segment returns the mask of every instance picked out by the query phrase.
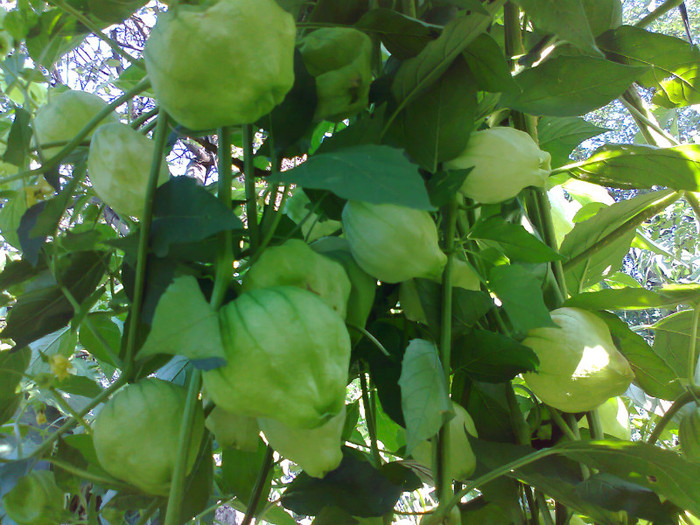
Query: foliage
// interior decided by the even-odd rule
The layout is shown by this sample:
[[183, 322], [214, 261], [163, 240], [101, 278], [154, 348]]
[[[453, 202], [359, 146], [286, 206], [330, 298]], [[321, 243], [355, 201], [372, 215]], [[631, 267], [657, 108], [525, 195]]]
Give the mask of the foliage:
[[17, 0], [0, 17], [0, 231], [2, 235], [0, 353], [0, 517], [3, 523], [211, 523], [231, 510], [266, 523], [530, 523], [679, 524], [700, 520], [700, 466], [697, 462], [698, 424], [700, 151], [697, 141], [700, 53], [688, 40], [693, 26], [669, 23], [665, 13], [697, 15], [697, 7], [669, 0], [652, 10], [641, 1], [545, 0], [175, 0], [167, 1]]

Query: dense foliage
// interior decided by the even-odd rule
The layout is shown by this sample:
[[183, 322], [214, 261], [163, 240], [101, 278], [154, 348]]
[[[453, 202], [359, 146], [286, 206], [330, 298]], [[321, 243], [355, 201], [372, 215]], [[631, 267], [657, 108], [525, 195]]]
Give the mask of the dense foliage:
[[[700, 94], [700, 50], [689, 42], [693, 29], [657, 25], [669, 11], [688, 21], [685, 3], [671, 0], [642, 12], [636, 2], [614, 0], [172, 0], [164, 3], [126, 0], [17, 0], [1, 13], [0, 230], [2, 234], [0, 364], [0, 522], [9, 524], [213, 522], [235, 508], [245, 523], [328, 523], [659, 524], [700, 523], [699, 300], [700, 146], [692, 140]], [[628, 140], [609, 140], [606, 117], [625, 122], [639, 132]]]

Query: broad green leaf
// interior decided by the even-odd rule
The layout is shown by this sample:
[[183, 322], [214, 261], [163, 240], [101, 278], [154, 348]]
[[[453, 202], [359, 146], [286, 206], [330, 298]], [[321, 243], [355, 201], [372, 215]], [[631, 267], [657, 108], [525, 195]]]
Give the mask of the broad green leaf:
[[552, 164], [553, 168], [569, 163], [569, 156], [574, 149], [585, 140], [611, 130], [599, 127], [579, 117], [542, 117], [538, 123], [538, 136], [540, 149], [547, 151], [552, 155]]
[[466, 408], [474, 421], [479, 436], [483, 439], [494, 441], [501, 441], [510, 442], [516, 438], [509, 420], [509, 411], [506, 390], [509, 386], [505, 383], [490, 384], [476, 381], [472, 383]]
[[491, 22], [493, 14], [505, 3], [501, 0], [497, 0], [488, 5], [489, 16], [475, 12], [454, 18], [444, 29], [440, 37], [430, 43], [415, 57], [403, 62], [392, 84], [392, 94], [399, 105], [397, 111], [402, 109], [438, 80], [450, 66], [456, 57], [487, 28]]
[[[19, 348], [65, 326], [74, 315], [74, 309], [64, 294], [60, 285], [51, 283], [50, 285], [27, 292], [20, 297], [7, 316], [5, 329], [0, 333], [0, 337], [13, 339]], [[58, 261], [58, 280], [74, 297], [79, 304], [92, 293], [101, 281], [108, 263], [108, 255], [100, 252], [74, 252], [66, 255]]]
[[595, 40], [587, 20], [581, 0], [516, 0], [533, 22], [537, 28], [544, 32], [551, 33], [585, 51], [592, 54], [603, 56], [596, 46]]
[[[653, 325], [655, 332], [653, 348], [655, 353], [661, 357], [682, 381], [687, 379], [691, 376], [697, 376], [696, 366], [699, 352], [696, 350], [695, 360], [692, 364], [692, 368], [689, 369], [689, 353], [693, 330], [693, 310], [684, 310], [668, 316], [662, 319]], [[695, 333], [696, 343], [700, 343], [700, 333]], [[700, 344], [695, 347], [700, 349]]]
[[[93, 313], [87, 316], [92, 326], [109, 346], [117, 355], [120, 349], [121, 333], [120, 329], [113, 321], [108, 314]], [[92, 356], [100, 360], [116, 366], [103, 344], [101, 340], [97, 338], [84, 322], [80, 328], [79, 337], [79, 341]]]
[[274, 183], [297, 184], [304, 188], [329, 190], [344, 199], [363, 201], [378, 204], [387, 203], [425, 210], [433, 209], [417, 166], [409, 162], [400, 150], [386, 146], [370, 145], [361, 145], [315, 155], [295, 168], [272, 176], [269, 180]]
[[688, 144], [666, 148], [642, 145], [611, 144], [601, 148], [585, 161], [574, 166], [569, 172], [576, 178], [604, 186], [628, 189], [641, 188], [651, 188], [655, 186], [664, 186], [679, 190], [700, 191], [700, 144]]
[[27, 49], [32, 59], [46, 68], [50, 70], [55, 62], [59, 60], [63, 55], [80, 44], [88, 32], [82, 24], [78, 24], [76, 19], [66, 14], [58, 7], [42, 12], [35, 26], [29, 30], [26, 41]]
[[156, 191], [154, 206], [154, 216], [151, 233], [151, 242], [156, 255], [166, 256], [170, 246], [176, 244], [200, 241], [220, 232], [243, 230], [243, 224], [231, 209], [197, 184], [194, 179], [186, 177], [177, 177], [160, 186]]
[[514, 78], [522, 91], [518, 93], [504, 93], [501, 100], [503, 106], [535, 115], [556, 116], [562, 117], [582, 115], [605, 105], [622, 94], [627, 88], [645, 72], [646, 68], [628, 66], [598, 58], [583, 56], [561, 56], [547, 61], [536, 67], [524, 71]]
[[507, 222], [499, 216], [495, 216], [484, 221], [480, 221], [471, 229], [470, 238], [494, 241], [501, 246], [504, 252], [510, 259], [533, 263], [549, 262], [564, 259], [561, 255], [528, 232], [520, 225]]
[[552, 321], [543, 299], [541, 284], [541, 278], [536, 270], [532, 270], [522, 265], [514, 264], [493, 267], [489, 277], [490, 290], [496, 294], [516, 331], [524, 335], [531, 329], [541, 327], [556, 326]]
[[700, 515], [700, 465], [685, 459], [674, 451], [665, 450], [642, 442], [613, 441], [595, 442], [570, 442], [556, 447], [560, 453], [576, 461], [583, 462], [591, 467], [652, 490], [662, 498], [669, 500], [680, 508], [688, 510], [694, 514]]
[[[255, 486], [257, 479], [265, 460], [267, 447], [261, 438], [258, 443], [258, 448], [256, 452], [249, 452], [227, 448], [223, 450], [222, 459], [221, 475], [217, 477], [217, 482], [223, 491], [234, 494], [241, 503], [241, 510], [244, 512]], [[260, 511], [267, 503], [267, 496], [270, 491], [272, 476], [272, 470], [264, 481], [261, 498], [256, 510]]]
[[427, 186], [432, 204], [437, 208], [447, 205], [453, 199], [455, 194], [461, 187], [472, 168], [464, 170], [457, 170], [441, 171], [433, 175], [428, 182]]
[[28, 154], [30, 150], [30, 144], [32, 137], [32, 133], [29, 126], [30, 120], [30, 115], [27, 111], [20, 107], [15, 107], [14, 111], [15, 115], [9, 134], [7, 141], [7, 148], [3, 156], [3, 161], [18, 166], [24, 166]]
[[403, 359], [401, 375], [399, 382], [401, 389], [402, 406], [406, 427], [406, 452], [410, 453], [418, 444], [436, 435], [444, 422], [454, 416], [445, 379], [445, 375], [439, 357], [437, 347], [431, 342], [420, 339], [414, 339], [409, 344]]
[[[205, 360], [210, 364], [215, 364], [214, 368], [225, 364], [226, 357], [219, 329], [218, 314], [207, 302], [195, 278], [191, 276], [184, 276], [175, 279], [160, 298], [154, 314], [151, 332], [138, 354], [139, 359], [157, 354], [182, 355], [194, 361]], [[212, 358], [216, 358], [213, 363], [209, 363]]]
[[700, 302], [700, 284], [677, 284], [651, 290], [643, 288], [631, 288], [609, 289], [583, 293], [572, 297], [566, 301], [565, 306], [571, 306], [594, 310], [633, 310], [657, 308], [671, 308], [681, 304], [690, 304]]
[[537, 357], [531, 349], [503, 335], [483, 330], [474, 330], [474, 332], [459, 339], [453, 347], [452, 369], [454, 372], [463, 371], [468, 375], [479, 381], [497, 383], [511, 380], [520, 373], [536, 371], [539, 361]]
[[617, 271], [635, 236], [635, 228], [631, 228], [618, 237], [606, 240], [603, 248], [588, 256], [583, 255], [598, 242], [617, 231], [629, 221], [637, 225], [645, 220], [644, 212], [649, 208], [664, 202], [673, 193], [669, 191], [659, 191], [637, 196], [625, 201], [621, 201], [600, 210], [592, 218], [576, 224], [574, 228], [564, 239], [559, 251], [570, 260], [579, 256], [579, 261], [574, 264], [565, 263], [567, 285], [571, 294], [578, 294], [590, 286], [599, 282], [603, 277]]
[[635, 383], [650, 396], [668, 400], [675, 400], [684, 391], [678, 379], [678, 375], [672, 366], [663, 359], [642, 337], [631, 330], [626, 323], [613, 314], [606, 312], [596, 312], [606, 322], [617, 347], [629, 362], [635, 374]]
[[611, 60], [616, 60], [631, 65], [640, 65], [649, 66], [650, 70], [639, 79], [641, 84], [648, 88], [657, 88], [652, 102], [667, 107], [677, 107], [700, 103], [700, 50], [695, 46], [682, 39], [630, 26], [624, 26], [601, 35], [598, 41], [599, 46]]
[[[589, 25], [594, 36], [597, 36], [610, 29], [618, 27], [622, 24], [622, 0], [582, 0], [583, 5]], [[599, 49], [601, 44], [598, 44]]]
[[512, 77], [508, 64], [498, 43], [486, 33], [482, 33], [467, 47], [463, 54], [469, 68], [480, 90], [497, 93], [519, 89]]
[[3, 238], [6, 242], [16, 249], [20, 249], [21, 245], [18, 233], [19, 226], [24, 215], [28, 209], [24, 191], [21, 189], [8, 199], [0, 210], [0, 231]]
[[407, 59], [415, 56], [431, 41], [435, 29], [424, 22], [407, 16], [391, 9], [381, 8], [376, 8], [368, 11], [354, 26], [368, 33], [376, 34], [393, 57], [400, 59]]
[[70, 394], [81, 396], [89, 398], [93, 398], [102, 393], [103, 389], [94, 381], [84, 376], [71, 375], [56, 384], [57, 389]]
[[[334, 506], [361, 517], [372, 517], [381, 516], [392, 510], [404, 490], [412, 490], [416, 488], [415, 478], [408, 469], [395, 463], [390, 463], [380, 470], [376, 469], [358, 453], [344, 448], [344, 456], [340, 466], [322, 479], [312, 478], [305, 473], [300, 474], [287, 487], [281, 499], [282, 506], [296, 513], [309, 516], [318, 515], [323, 508]], [[384, 473], [392, 464], [404, 471], [406, 482], [399, 484], [395, 483]]]
[[430, 172], [436, 172], [438, 163], [455, 158], [464, 151], [473, 125], [474, 113], [477, 105], [476, 94], [477, 90], [471, 73], [464, 60], [458, 57], [440, 79], [409, 104], [405, 108], [394, 121], [389, 131], [389, 137], [404, 147], [413, 160]]

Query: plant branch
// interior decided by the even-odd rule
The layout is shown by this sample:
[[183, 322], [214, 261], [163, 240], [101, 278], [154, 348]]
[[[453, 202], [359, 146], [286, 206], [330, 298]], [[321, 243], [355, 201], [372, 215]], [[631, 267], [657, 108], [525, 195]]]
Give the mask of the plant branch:
[[634, 25], [637, 27], [645, 28], [646, 27], [668, 12], [682, 4], [684, 0], [668, 0], [644, 17]]
[[254, 146], [253, 142], [254, 138], [253, 130], [251, 124], [245, 124], [243, 129], [244, 167], [246, 202], [246, 213], [250, 247], [252, 253], [255, 254], [259, 245], [259, 228], [257, 214], [257, 195], [255, 181], [254, 152]]
[[258, 474], [252, 494], [248, 502], [246, 513], [242, 522], [241, 525], [249, 525], [256, 514], [256, 510], [263, 493], [264, 486], [273, 463], [273, 449], [268, 445], [261, 470]]

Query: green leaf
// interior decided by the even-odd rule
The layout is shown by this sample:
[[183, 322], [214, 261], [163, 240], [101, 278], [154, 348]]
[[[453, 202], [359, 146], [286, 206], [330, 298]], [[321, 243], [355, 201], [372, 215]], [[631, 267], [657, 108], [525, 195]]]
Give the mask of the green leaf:
[[[668, 316], [655, 323], [652, 327], [655, 331], [653, 350], [675, 373], [677, 378], [683, 380], [696, 375], [697, 354], [690, 370], [689, 367], [689, 353], [693, 329], [693, 310], [684, 310]], [[700, 340], [700, 332], [696, 336], [696, 345]], [[700, 348], [699, 344], [696, 348]]]
[[453, 199], [455, 194], [462, 186], [468, 174], [474, 168], [470, 168], [463, 170], [457, 170], [441, 171], [433, 175], [430, 179], [427, 184], [431, 202], [437, 208], [447, 205]]
[[154, 216], [151, 233], [151, 242], [155, 253], [161, 257], [167, 255], [171, 244], [201, 241], [219, 232], [243, 230], [243, 224], [231, 209], [197, 184], [194, 179], [187, 177], [176, 177], [157, 188], [154, 206]]
[[450, 66], [457, 56], [465, 50], [467, 46], [485, 30], [491, 22], [493, 15], [501, 6], [504, 2], [498, 0], [493, 2], [487, 7], [490, 14], [486, 15], [475, 12], [453, 19], [444, 29], [440, 37], [430, 43], [415, 57], [405, 61], [400, 67], [392, 84], [392, 94], [399, 105], [396, 111], [400, 111], [439, 79]]
[[540, 149], [547, 151], [553, 156], [551, 164], [553, 168], [569, 163], [569, 156], [574, 149], [585, 140], [611, 130], [599, 127], [579, 117], [542, 117], [538, 123], [538, 136]]
[[700, 301], [700, 284], [679, 284], [670, 285], [652, 290], [641, 288], [606, 289], [593, 292], [587, 292], [571, 297], [566, 301], [565, 306], [572, 306], [592, 310], [636, 310], [656, 308], [672, 308], [680, 304], [692, 304]]
[[470, 238], [488, 240], [497, 242], [510, 259], [534, 263], [554, 261], [564, 259], [557, 252], [526, 231], [524, 227], [518, 224], [509, 223], [499, 216], [495, 216], [482, 221], [477, 222], [470, 233]]
[[81, 396], [89, 398], [93, 398], [102, 393], [102, 388], [94, 381], [84, 376], [71, 375], [56, 384], [57, 389], [70, 394]]
[[220, 333], [218, 314], [207, 302], [195, 278], [191, 276], [177, 277], [160, 298], [155, 310], [151, 332], [138, 354], [139, 360], [157, 354], [182, 355], [194, 361], [195, 367], [198, 361], [208, 369], [223, 366], [227, 360]]
[[[73, 308], [58, 284], [51, 284], [45, 287], [38, 288], [24, 294], [19, 298], [7, 316], [7, 323], [0, 337], [13, 339], [18, 348], [28, 344], [65, 326], [75, 314]], [[97, 252], [74, 252], [66, 255], [59, 260], [58, 281], [69, 290], [76, 300], [80, 303], [92, 293], [101, 281], [108, 262], [108, 254]]]
[[642, 145], [611, 144], [600, 148], [587, 160], [569, 170], [572, 175], [579, 179], [601, 185], [626, 189], [643, 188], [651, 188], [655, 186], [664, 186], [679, 190], [700, 191], [700, 144], [687, 144], [679, 146], [664, 148]]
[[546, 61], [537, 67], [524, 71], [514, 78], [521, 89], [520, 93], [504, 93], [501, 100], [502, 106], [535, 115], [557, 116], [561, 117], [582, 115], [605, 105], [622, 94], [629, 86], [645, 72], [646, 68], [626, 66], [599, 58], [584, 56], [561, 56]]
[[322, 479], [313, 478], [302, 472], [287, 488], [280, 500], [284, 507], [298, 514], [311, 516], [319, 514], [323, 508], [331, 506], [339, 507], [355, 516], [366, 517], [381, 516], [391, 511], [405, 488], [393, 482], [381, 471], [376, 469], [356, 452], [344, 448], [344, 456], [340, 466]]
[[532, 20], [536, 27], [544, 32], [553, 33], [563, 40], [569, 42], [582, 50], [592, 54], [602, 56], [602, 54], [596, 45], [594, 37], [586, 17], [586, 13], [580, 0], [517, 0], [518, 3]]
[[434, 29], [424, 22], [407, 16], [391, 9], [381, 8], [376, 8], [369, 11], [355, 24], [356, 28], [378, 36], [392, 56], [399, 59], [404, 59], [414, 57], [432, 40]]
[[[119, 352], [120, 348], [121, 334], [120, 328], [114, 323], [109, 314], [93, 313], [87, 316], [92, 325], [113, 351]], [[102, 343], [84, 323], [81, 326], [79, 334], [79, 341], [92, 356], [100, 360], [116, 366], [108, 352], [104, 347]]]
[[305, 162], [293, 169], [279, 173], [269, 178], [271, 183], [297, 184], [304, 188], [329, 190], [344, 199], [364, 201], [376, 204], [389, 203], [424, 210], [433, 210], [427, 191], [416, 165], [410, 163], [400, 150], [386, 146], [372, 145], [359, 145], [332, 152], [314, 155]]
[[644, 338], [630, 330], [626, 323], [613, 314], [606, 312], [596, 312], [606, 322], [617, 347], [629, 362], [635, 374], [635, 383], [650, 396], [668, 400], [674, 400], [685, 391], [678, 380], [678, 376], [671, 363], [666, 362], [663, 356], [656, 353], [654, 349], [648, 345]]
[[402, 408], [406, 425], [406, 452], [410, 453], [418, 444], [436, 435], [444, 422], [454, 416], [445, 379], [445, 375], [439, 357], [437, 347], [431, 342], [420, 339], [414, 339], [409, 344], [403, 359], [401, 375], [399, 382], [401, 388]]
[[651, 69], [639, 79], [641, 84], [648, 88], [657, 88], [652, 102], [665, 107], [682, 107], [700, 102], [700, 49], [682, 39], [630, 26], [624, 26], [604, 33], [598, 40], [599, 46], [611, 60], [615, 60], [631, 65], [645, 65]]
[[663, 449], [641, 442], [612, 441], [608, 442], [570, 442], [556, 447], [560, 453], [576, 461], [582, 462], [595, 469], [613, 474], [620, 478], [652, 490], [663, 499], [668, 499], [680, 508], [688, 510], [696, 515], [700, 515], [700, 465], [687, 460], [675, 452]]
[[394, 121], [388, 133], [392, 140], [404, 146], [411, 158], [431, 173], [436, 171], [438, 163], [455, 158], [461, 154], [466, 147], [470, 132], [473, 126], [474, 114], [477, 103], [476, 96], [477, 90], [471, 73], [464, 60], [458, 57], [442, 77], [406, 107]]
[[541, 287], [541, 278], [535, 270], [531, 270], [519, 264], [496, 266], [491, 270], [489, 282], [490, 288], [502, 302], [503, 307], [516, 331], [525, 335], [529, 330], [535, 328], [556, 326], [551, 319], [549, 312], [544, 302]]
[[510, 381], [517, 375], [524, 372], [535, 372], [540, 361], [531, 349], [503, 335], [483, 330], [474, 330], [474, 332], [463, 337], [454, 345], [452, 368], [454, 372], [463, 371], [469, 376], [479, 381], [495, 383]]
[[[267, 447], [261, 438], [258, 443], [258, 448], [256, 452], [249, 452], [227, 448], [223, 450], [222, 459], [221, 476], [216, 480], [224, 492], [234, 494], [242, 503], [243, 507], [247, 505], [255, 486], [258, 475], [264, 463]], [[264, 482], [261, 499], [256, 510], [260, 511], [267, 503], [267, 496], [270, 491], [273, 470], [270, 468], [270, 473]]]
[[27, 49], [32, 59], [46, 68], [50, 70], [55, 62], [59, 60], [64, 54], [81, 44], [88, 32], [82, 24], [78, 24], [75, 18], [63, 13], [61, 9], [53, 8], [41, 13], [37, 24], [29, 30], [26, 40]]
[[482, 33], [467, 47], [463, 54], [476, 83], [480, 90], [496, 93], [511, 91], [519, 89], [512, 76], [508, 64], [498, 43], [486, 33]]
[[[570, 259], [582, 254], [601, 239], [617, 230], [628, 221], [635, 221], [648, 208], [671, 195], [671, 191], [658, 191], [640, 195], [628, 200], [618, 202], [608, 207], [600, 209], [592, 218], [576, 224], [574, 228], [564, 239], [560, 247], [560, 253]], [[628, 232], [609, 243], [596, 253], [573, 265], [565, 265], [567, 285], [572, 294], [579, 293], [588, 287], [599, 282], [605, 276], [615, 272], [628, 252], [636, 231], [632, 228]]]
[[32, 137], [32, 132], [29, 126], [30, 120], [30, 115], [27, 111], [20, 107], [14, 107], [15, 117], [12, 124], [7, 141], [7, 148], [3, 156], [3, 161], [18, 166], [24, 166], [27, 157], [30, 151], [30, 145]]

